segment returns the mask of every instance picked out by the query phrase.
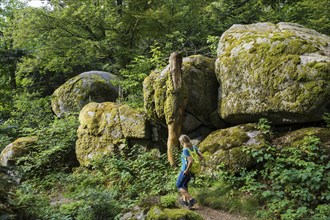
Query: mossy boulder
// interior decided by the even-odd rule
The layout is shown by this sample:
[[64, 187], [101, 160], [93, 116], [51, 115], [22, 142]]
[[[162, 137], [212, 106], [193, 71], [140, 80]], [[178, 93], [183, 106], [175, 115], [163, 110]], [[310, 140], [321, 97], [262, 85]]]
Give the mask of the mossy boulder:
[[[191, 131], [198, 125], [203, 124], [207, 126], [214, 126], [210, 116], [217, 108], [217, 94], [219, 85], [216, 78], [214, 70], [214, 60], [200, 55], [197, 55], [184, 58], [182, 68], [183, 72], [182, 76], [183, 80], [184, 95], [188, 100], [185, 111], [186, 111], [186, 116], [190, 116], [185, 122], [189, 121], [194, 123], [185, 123], [183, 129], [185, 131]], [[148, 117], [160, 122], [165, 123], [166, 121], [166, 115], [169, 115], [167, 103], [171, 103], [167, 100], [171, 89], [168, 85], [168, 81], [171, 80], [169, 65], [161, 71], [154, 71], [143, 81], [144, 99], [144, 107]]]
[[118, 96], [118, 86], [113, 85], [113, 81], [117, 79], [117, 76], [107, 72], [97, 71], [90, 71], [82, 73], [77, 76], [70, 79], [53, 92], [51, 103], [53, 112], [59, 117], [63, 117], [66, 113], [79, 112], [88, 102], [96, 102], [115, 101]]
[[304, 128], [300, 129], [287, 133], [284, 135], [279, 137], [274, 140], [274, 144], [278, 147], [285, 147], [289, 146], [298, 147], [302, 145], [305, 136], [314, 136], [320, 139], [320, 146], [328, 152], [329, 157], [330, 155], [330, 128], [312, 127], [307, 127], [309, 128]]
[[150, 129], [148, 121], [146, 119], [144, 114], [136, 110], [125, 105], [122, 105], [110, 102], [97, 103], [93, 102], [86, 105], [81, 111], [79, 117], [80, 125], [77, 132], [78, 136], [78, 139], [76, 143], [76, 153], [79, 163], [84, 166], [88, 166], [92, 160], [100, 159], [104, 155], [108, 155], [126, 145], [124, 143], [131, 139], [150, 139]]
[[219, 113], [224, 120], [234, 124], [239, 124], [251, 122], [257, 122], [259, 118], [267, 118], [275, 124], [287, 124], [313, 122], [321, 120], [323, 113], [330, 111], [330, 37], [296, 24], [288, 23], [259, 23], [248, 25], [234, 25], [221, 36], [218, 48], [218, 57], [216, 63], [216, 72], [219, 83], [220, 81]]
[[190, 210], [182, 209], [169, 209], [167, 208], [163, 209], [159, 208], [161, 207], [155, 206], [151, 208], [147, 215], [147, 220], [203, 220], [203, 218], [198, 214]]
[[247, 155], [244, 151], [245, 148], [251, 148], [258, 149], [266, 145], [267, 139], [264, 134], [257, 129], [257, 124], [252, 124], [248, 124], [240, 125], [224, 129], [217, 130], [213, 132], [204, 139], [199, 145], [199, 150], [206, 155], [209, 155], [207, 161], [206, 160], [207, 165], [205, 169], [213, 169], [222, 164], [227, 171], [231, 172], [235, 172], [244, 167], [248, 168], [252, 166], [255, 162], [251, 156]]
[[29, 152], [30, 152], [32, 146], [36, 143], [38, 139], [35, 135], [31, 137], [23, 137], [19, 138], [5, 147], [2, 151], [0, 155], [0, 165], [5, 166], [13, 166], [19, 158], [25, 155]]

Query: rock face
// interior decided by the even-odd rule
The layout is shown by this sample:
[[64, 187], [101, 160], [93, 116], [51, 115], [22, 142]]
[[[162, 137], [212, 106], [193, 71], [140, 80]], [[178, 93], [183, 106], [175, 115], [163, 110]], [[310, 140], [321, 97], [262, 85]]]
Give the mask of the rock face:
[[266, 143], [266, 139], [264, 135], [258, 130], [256, 124], [246, 124], [232, 127], [225, 129], [221, 129], [213, 132], [199, 144], [199, 150], [207, 155], [211, 155], [207, 161], [208, 165], [205, 167], [212, 169], [216, 169], [216, 167], [222, 163], [227, 171], [232, 172], [236, 172], [239, 168], [246, 167], [250, 167], [254, 162], [252, 158], [242, 151], [244, 147], [257, 149], [263, 147]]
[[96, 160], [102, 158], [102, 156], [111, 154], [113, 152], [125, 146], [126, 140], [135, 139], [150, 139], [150, 128], [145, 118], [145, 115], [125, 105], [121, 105], [110, 102], [97, 103], [93, 102], [86, 105], [81, 111], [79, 117], [80, 125], [77, 132], [78, 134], [78, 139], [76, 143], [76, 154], [80, 165], [88, 166], [92, 160]]
[[69, 80], [57, 89], [53, 93], [51, 102], [53, 111], [58, 117], [63, 117], [67, 113], [75, 112], [79, 112], [87, 103], [92, 102], [96, 102], [115, 101], [118, 96], [118, 87], [113, 85], [112, 81], [118, 78], [114, 75], [106, 72], [96, 71], [92, 71], [88, 72], [85, 72]]
[[15, 163], [19, 157], [23, 156], [25, 154], [30, 151], [30, 147], [39, 139], [35, 136], [31, 137], [25, 137], [19, 138], [4, 148], [0, 155], [0, 164], [3, 166], [10, 166], [15, 165]]
[[222, 35], [218, 48], [218, 57], [216, 63], [216, 72], [220, 85], [219, 107], [218, 111], [222, 118], [233, 124], [240, 124], [250, 122], [257, 122], [259, 118], [263, 117], [267, 118], [275, 124], [287, 124], [312, 122], [321, 120], [322, 114], [330, 111], [330, 37], [321, 34], [296, 24], [286, 23], [259, 23], [248, 25], [234, 25]]
[[[200, 55], [192, 56], [183, 59], [183, 66], [182, 64], [183, 73], [182, 77], [184, 86], [186, 90], [188, 98], [183, 128], [184, 132], [189, 132], [202, 125], [214, 127], [212, 123], [211, 116], [212, 113], [216, 112], [217, 106], [217, 93], [219, 85], [216, 78], [214, 70], [214, 60]], [[170, 74], [169, 65], [166, 68], [159, 72], [156, 71], [151, 73], [144, 81], [143, 85], [144, 93], [144, 106], [148, 117], [156, 120], [165, 123], [166, 107], [165, 105], [167, 97], [168, 88], [166, 85], [167, 81], [171, 79]], [[217, 116], [219, 118], [218, 113]]]

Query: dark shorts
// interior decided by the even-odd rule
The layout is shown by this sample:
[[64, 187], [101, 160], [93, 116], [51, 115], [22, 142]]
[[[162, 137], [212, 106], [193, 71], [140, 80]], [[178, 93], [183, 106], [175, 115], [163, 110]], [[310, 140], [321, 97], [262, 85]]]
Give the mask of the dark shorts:
[[191, 179], [191, 175], [190, 173], [186, 175], [185, 176], [183, 171], [181, 171], [178, 177], [176, 184], [177, 188], [179, 189], [181, 188], [188, 189], [188, 184]]

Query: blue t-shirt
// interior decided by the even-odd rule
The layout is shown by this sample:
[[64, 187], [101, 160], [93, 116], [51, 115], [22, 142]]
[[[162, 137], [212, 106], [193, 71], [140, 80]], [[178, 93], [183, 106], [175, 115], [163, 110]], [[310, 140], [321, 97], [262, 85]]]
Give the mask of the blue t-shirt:
[[[182, 163], [180, 171], [183, 172], [185, 170], [186, 170], [188, 164], [187, 159], [188, 156], [191, 156], [189, 152], [188, 148], [183, 148], [183, 150], [181, 156], [181, 161]], [[193, 150], [196, 150], [197, 154], [198, 152], [198, 148], [195, 146], [193, 146]]]

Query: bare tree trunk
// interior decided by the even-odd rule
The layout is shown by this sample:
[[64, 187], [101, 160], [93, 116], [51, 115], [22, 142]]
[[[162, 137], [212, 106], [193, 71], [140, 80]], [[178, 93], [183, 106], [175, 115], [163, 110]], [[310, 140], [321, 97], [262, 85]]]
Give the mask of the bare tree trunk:
[[168, 128], [168, 137], [167, 146], [168, 160], [171, 166], [175, 166], [175, 160], [173, 156], [173, 149], [179, 147], [179, 143], [178, 139], [181, 134], [183, 119], [184, 112], [187, 101], [186, 93], [183, 87], [182, 80], [182, 54], [178, 53], [179, 52], [175, 52], [170, 55], [169, 64], [170, 62], [170, 75], [171, 79], [168, 83], [167, 94], [167, 98], [165, 108], [165, 113], [166, 121]]

